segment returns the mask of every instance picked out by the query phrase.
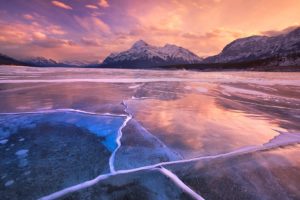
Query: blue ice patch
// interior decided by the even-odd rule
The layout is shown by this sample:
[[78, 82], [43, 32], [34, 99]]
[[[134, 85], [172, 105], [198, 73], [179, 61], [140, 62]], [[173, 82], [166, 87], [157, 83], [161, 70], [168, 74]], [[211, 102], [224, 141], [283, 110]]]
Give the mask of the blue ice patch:
[[116, 116], [96, 115], [81, 113], [73, 111], [58, 111], [51, 113], [45, 113], [23, 114], [18, 114], [0, 115], [0, 139], [6, 139], [11, 135], [17, 132], [18, 129], [23, 128], [34, 128], [37, 124], [42, 123], [63, 123], [75, 125], [75, 126], [86, 129], [90, 132], [105, 139], [101, 142], [111, 153], [117, 146], [116, 141], [119, 129], [122, 125], [126, 117], [120, 116]]

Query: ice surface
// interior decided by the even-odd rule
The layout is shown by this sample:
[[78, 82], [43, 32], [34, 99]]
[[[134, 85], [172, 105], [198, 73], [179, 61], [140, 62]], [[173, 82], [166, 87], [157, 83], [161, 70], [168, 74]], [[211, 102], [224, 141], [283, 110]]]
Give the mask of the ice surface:
[[[74, 199], [237, 199], [300, 199], [299, 179], [299, 146], [300, 86], [299, 73], [213, 72], [206, 73], [187, 71], [100, 69], [35, 68], [0, 66], [0, 93], [1, 97], [0, 112], [0, 161], [1, 180], [0, 189], [2, 199], [55, 199], [59, 198]], [[12, 180], [13, 184], [7, 188], [5, 184]]]
[[6, 139], [2, 139], [4, 140], [0, 140], [0, 144], [4, 145], [5, 144], [9, 141]]
[[198, 90], [196, 91], [203, 93], [207, 93], [208, 91], [208, 89], [207, 88], [199, 87], [195, 89]]
[[94, 134], [105, 139], [101, 142], [112, 152], [117, 146], [115, 139], [117, 135], [119, 127], [122, 125], [124, 116], [96, 116], [77, 112], [67, 111], [66, 112], [53, 110], [48, 112], [47, 111], [39, 113], [33, 113], [25, 115], [18, 114], [12, 115], [0, 115], [0, 123], [2, 128], [0, 132], [0, 137], [6, 138], [13, 134], [20, 128], [31, 128], [35, 127], [37, 123], [49, 122], [54, 123], [61, 123], [74, 124], [79, 127], [85, 128]]
[[7, 187], [8, 187], [14, 184], [14, 180], [10, 180], [6, 182], [5, 185]]
[[21, 158], [24, 157], [26, 157], [28, 153], [28, 149], [23, 149], [19, 150], [14, 154]]
[[35, 199], [47, 193], [50, 193], [68, 186], [73, 185], [92, 178], [101, 173], [109, 172], [109, 166], [108, 162], [112, 152], [116, 149], [117, 145], [116, 139], [120, 128], [124, 121], [124, 116], [112, 115], [98, 115], [94, 113], [88, 113], [72, 111], [59, 111], [53, 110], [49, 112], [0, 114], [0, 125], [3, 130], [1, 137], [7, 138], [6, 144], [10, 144], [10, 148], [5, 151], [0, 146], [1, 150], [0, 159], [4, 161], [0, 165], [0, 171], [8, 175], [1, 180], [3, 186], [7, 186], [11, 184], [8, 180], [19, 180], [14, 183], [14, 190], [5, 190], [0, 184], [0, 190], [4, 199]]

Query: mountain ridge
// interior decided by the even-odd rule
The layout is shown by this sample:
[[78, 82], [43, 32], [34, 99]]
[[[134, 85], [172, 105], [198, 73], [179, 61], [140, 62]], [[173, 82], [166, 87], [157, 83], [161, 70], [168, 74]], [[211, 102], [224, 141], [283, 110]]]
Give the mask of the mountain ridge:
[[103, 62], [100, 66], [125, 67], [131, 67], [135, 66], [144, 67], [154, 67], [159, 65], [182, 64], [192, 64], [201, 62], [203, 58], [201, 58], [187, 49], [175, 45], [167, 44], [162, 47], [153, 46], [149, 44], [142, 40], [139, 40], [133, 44], [130, 49], [117, 53], [112, 53], [107, 57], [105, 58]]
[[155, 68], [174, 69], [213, 70], [243, 70], [265, 70], [270, 71], [273, 69], [277, 71], [283, 70], [291, 70], [300, 71], [300, 26], [287, 33], [274, 36], [264, 36], [256, 35], [237, 39], [227, 44], [219, 54], [202, 59], [198, 56], [187, 49], [171, 44], [167, 44], [161, 47], [153, 46], [142, 40], [137, 40], [128, 50], [116, 53], [111, 53], [102, 63], [94, 62], [86, 62], [74, 61], [58, 62], [54, 60], [41, 57], [32, 58], [22, 61], [0, 54], [0, 64], [20, 65], [40, 67], [78, 67], [109, 68]]
[[0, 53], [0, 64], [5, 65], [21, 65], [28, 66], [28, 63], [23, 62], [11, 57]]
[[[237, 39], [226, 45], [220, 53], [216, 55], [203, 59], [203, 63], [220, 63], [241, 62], [258, 60], [271, 58], [273, 57], [277, 58], [280, 57], [282, 58], [282, 62], [277, 63], [282, 66], [289, 65], [293, 65], [297, 64], [300, 65], [300, 58], [296, 58], [294, 59], [289, 55], [296, 55], [300, 53], [300, 27], [295, 29], [288, 33], [282, 34], [275, 36], [253, 36], [242, 38]], [[283, 58], [292, 58], [288, 60]]]

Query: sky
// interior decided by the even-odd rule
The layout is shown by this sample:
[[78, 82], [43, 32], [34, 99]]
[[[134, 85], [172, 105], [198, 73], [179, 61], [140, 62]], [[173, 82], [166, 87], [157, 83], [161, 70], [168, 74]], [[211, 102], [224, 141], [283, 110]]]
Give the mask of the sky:
[[300, 25], [300, 0], [166, 0], [0, 0], [0, 53], [19, 58], [42, 56], [60, 61], [70, 60], [93, 61], [102, 60], [111, 53], [125, 50], [131, 47], [134, 42], [141, 39], [152, 45], [161, 46], [167, 44], [173, 44], [187, 48], [201, 57], [205, 57], [219, 53], [225, 45], [235, 39], [255, 35], [264, 35], [273, 36], [289, 30]]

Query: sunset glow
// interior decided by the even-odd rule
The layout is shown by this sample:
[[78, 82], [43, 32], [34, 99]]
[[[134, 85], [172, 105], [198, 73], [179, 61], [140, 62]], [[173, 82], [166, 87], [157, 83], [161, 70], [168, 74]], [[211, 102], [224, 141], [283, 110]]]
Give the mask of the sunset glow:
[[240, 0], [188, 0], [184, 1], [178, 0], [166, 0], [162, 1], [154, 0], [75, 0], [71, 1], [63, 0], [52, 1], [48, 0], [11, 0], [0, 3], [0, 53], [21, 58], [40, 56], [60, 60], [102, 60], [112, 52], [124, 50], [130, 47], [135, 41], [142, 39], [151, 44], [161, 46], [166, 43], [175, 44], [189, 49], [202, 57], [219, 53], [225, 45], [237, 38], [258, 34], [273, 35], [290, 28], [299, 26], [300, 21], [300, 0], [254, 0], [250, 1]]

